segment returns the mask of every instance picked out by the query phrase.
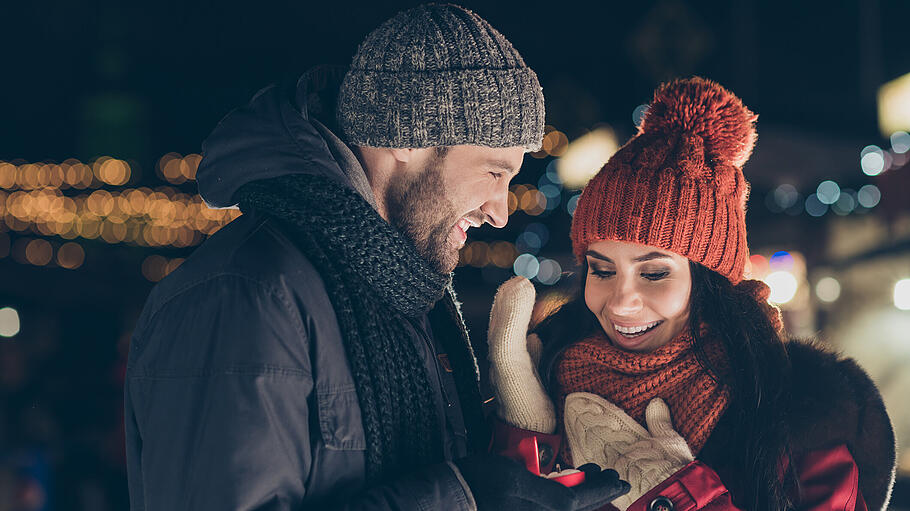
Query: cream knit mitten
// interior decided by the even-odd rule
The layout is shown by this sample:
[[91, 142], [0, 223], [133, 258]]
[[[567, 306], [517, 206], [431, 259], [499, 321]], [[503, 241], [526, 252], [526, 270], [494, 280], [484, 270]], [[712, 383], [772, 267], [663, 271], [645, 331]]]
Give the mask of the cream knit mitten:
[[624, 510], [646, 493], [692, 461], [694, 457], [687, 443], [673, 428], [669, 409], [662, 399], [656, 398], [649, 403], [645, 414], [647, 430], [617, 406], [595, 394], [577, 392], [568, 395], [565, 404], [565, 430], [573, 465], [578, 466], [588, 463], [595, 463], [601, 467], [617, 470], [620, 478], [629, 482], [631, 486], [631, 492], [611, 502], [620, 510]]
[[524, 277], [514, 277], [499, 287], [492, 306], [488, 336], [491, 381], [497, 402], [497, 412], [500, 418], [516, 427], [540, 433], [551, 434], [556, 431], [556, 420], [555, 409], [542, 384], [537, 370], [541, 349], [540, 338], [533, 334], [528, 336], [527, 331], [535, 301], [535, 291], [532, 283]]

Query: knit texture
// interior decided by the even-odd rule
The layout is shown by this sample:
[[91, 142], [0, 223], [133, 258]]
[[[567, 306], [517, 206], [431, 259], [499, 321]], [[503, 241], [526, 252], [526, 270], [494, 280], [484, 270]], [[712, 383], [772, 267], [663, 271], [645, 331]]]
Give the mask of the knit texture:
[[[718, 384], [702, 367], [697, 359], [692, 335], [686, 330], [670, 342], [650, 352], [629, 352], [613, 346], [603, 333], [576, 343], [567, 348], [556, 362], [555, 371], [557, 404], [564, 403], [566, 396], [575, 392], [587, 392], [599, 395], [615, 404], [640, 424], [644, 425], [646, 407], [651, 400], [658, 397], [663, 399], [673, 411], [676, 428], [684, 438], [694, 454], [699, 452], [728, 405], [730, 393], [727, 388]], [[723, 376], [730, 369], [721, 342], [707, 334], [704, 349], [711, 363]], [[556, 408], [561, 418], [565, 416], [561, 405]]]
[[535, 301], [535, 290], [533, 284], [525, 277], [514, 277], [500, 286], [496, 294], [491, 311], [488, 335], [491, 386], [497, 399], [497, 414], [509, 424], [525, 430], [548, 434], [554, 433], [556, 429], [556, 414], [553, 404], [544, 388], [537, 369], [542, 344], [536, 334], [526, 336]]
[[686, 442], [673, 428], [670, 411], [661, 398], [655, 398], [648, 404], [645, 414], [647, 430], [617, 406], [595, 394], [578, 392], [567, 395], [565, 406], [565, 433], [573, 464], [579, 466], [590, 463], [616, 470], [620, 478], [630, 484], [630, 492], [614, 500], [612, 504], [621, 510], [625, 510], [643, 495], [675, 473], [695, 458]]
[[370, 33], [359, 47], [341, 87], [338, 102], [338, 122], [349, 144], [361, 146], [412, 148], [459, 145], [463, 144], [496, 147], [522, 146], [531, 151], [540, 149], [544, 127], [544, 98], [537, 77], [505, 37], [475, 13], [455, 5], [427, 4], [401, 12]]
[[581, 262], [588, 245], [601, 239], [636, 243], [664, 249], [681, 255], [723, 275], [736, 285], [742, 280], [748, 253], [746, 241], [745, 208], [749, 187], [740, 169], [750, 155], [756, 139], [754, 124], [757, 116], [747, 109], [737, 97], [716, 83], [697, 77], [663, 84], [655, 93], [653, 101], [636, 135], [610, 159], [585, 188], [577, 204], [572, 223], [571, 237], [576, 258]]
[[460, 346], [446, 343], [457, 373], [468, 372], [468, 377], [456, 378], [467, 423], [480, 417], [476, 363], [450, 288], [450, 275], [436, 273], [429, 263], [418, 256], [412, 244], [396, 231], [355, 191], [327, 177], [307, 175], [290, 175], [247, 184], [237, 193], [242, 210], [254, 209], [281, 220], [294, 242], [320, 272], [339, 323], [359, 399], [366, 444], [366, 475], [371, 482], [430, 463], [442, 461], [441, 431], [432, 387], [421, 357], [405, 324], [427, 312], [442, 298], [447, 302], [443, 308], [450, 318], [445, 327], [462, 341]]

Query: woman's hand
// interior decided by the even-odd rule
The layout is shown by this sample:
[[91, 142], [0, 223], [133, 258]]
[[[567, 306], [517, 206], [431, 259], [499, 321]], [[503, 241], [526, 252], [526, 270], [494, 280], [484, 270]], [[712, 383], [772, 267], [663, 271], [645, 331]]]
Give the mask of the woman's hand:
[[602, 467], [616, 469], [621, 479], [630, 482], [632, 491], [612, 502], [619, 509], [624, 510], [646, 493], [692, 461], [694, 457], [687, 443], [673, 428], [669, 409], [662, 399], [656, 398], [651, 401], [646, 410], [645, 416], [648, 429], [643, 427], [620, 408], [598, 395], [587, 393], [572, 393], [567, 396], [565, 404], [565, 429], [572, 461], [576, 465], [595, 463]]
[[535, 291], [532, 283], [524, 277], [514, 277], [500, 286], [495, 296], [491, 312], [488, 336], [491, 381], [497, 402], [497, 414], [506, 422], [519, 428], [540, 433], [551, 434], [556, 430], [555, 409], [542, 384], [537, 369], [541, 348], [540, 339], [535, 335], [528, 336], [527, 332], [535, 300]]

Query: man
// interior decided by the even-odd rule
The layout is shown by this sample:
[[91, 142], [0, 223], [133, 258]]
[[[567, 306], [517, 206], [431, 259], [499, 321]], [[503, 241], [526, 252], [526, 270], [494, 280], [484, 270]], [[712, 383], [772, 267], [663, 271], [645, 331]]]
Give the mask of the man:
[[524, 153], [541, 145], [544, 118], [543, 97], [536, 77], [506, 39], [476, 14], [452, 5], [426, 5], [398, 14], [368, 35], [339, 87], [327, 69], [308, 72], [292, 87], [269, 87], [258, 93], [248, 105], [229, 114], [206, 141], [197, 179], [201, 195], [215, 208], [238, 204], [244, 214], [204, 243], [185, 263], [151, 292], [131, 343], [125, 399], [130, 496], [133, 510], [220, 509], [481, 509], [523, 506], [545, 509], [579, 509], [604, 502], [625, 488], [612, 472], [591, 472], [591, 482], [573, 490], [534, 475], [507, 459], [483, 455], [488, 441], [481, 412], [476, 363], [451, 286], [451, 274], [470, 227], [506, 225], [508, 181], [518, 172]]

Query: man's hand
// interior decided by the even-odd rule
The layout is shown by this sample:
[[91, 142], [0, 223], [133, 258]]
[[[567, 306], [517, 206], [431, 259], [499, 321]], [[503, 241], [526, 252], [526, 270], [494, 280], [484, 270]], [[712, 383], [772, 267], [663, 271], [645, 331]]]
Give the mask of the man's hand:
[[532, 473], [519, 463], [505, 457], [493, 455], [479, 455], [454, 461], [473, 495], [479, 511], [495, 510], [528, 511], [594, 511], [629, 491], [629, 484], [621, 480], [614, 470], [603, 470], [592, 464], [580, 468], [585, 474], [585, 482], [571, 488]]

